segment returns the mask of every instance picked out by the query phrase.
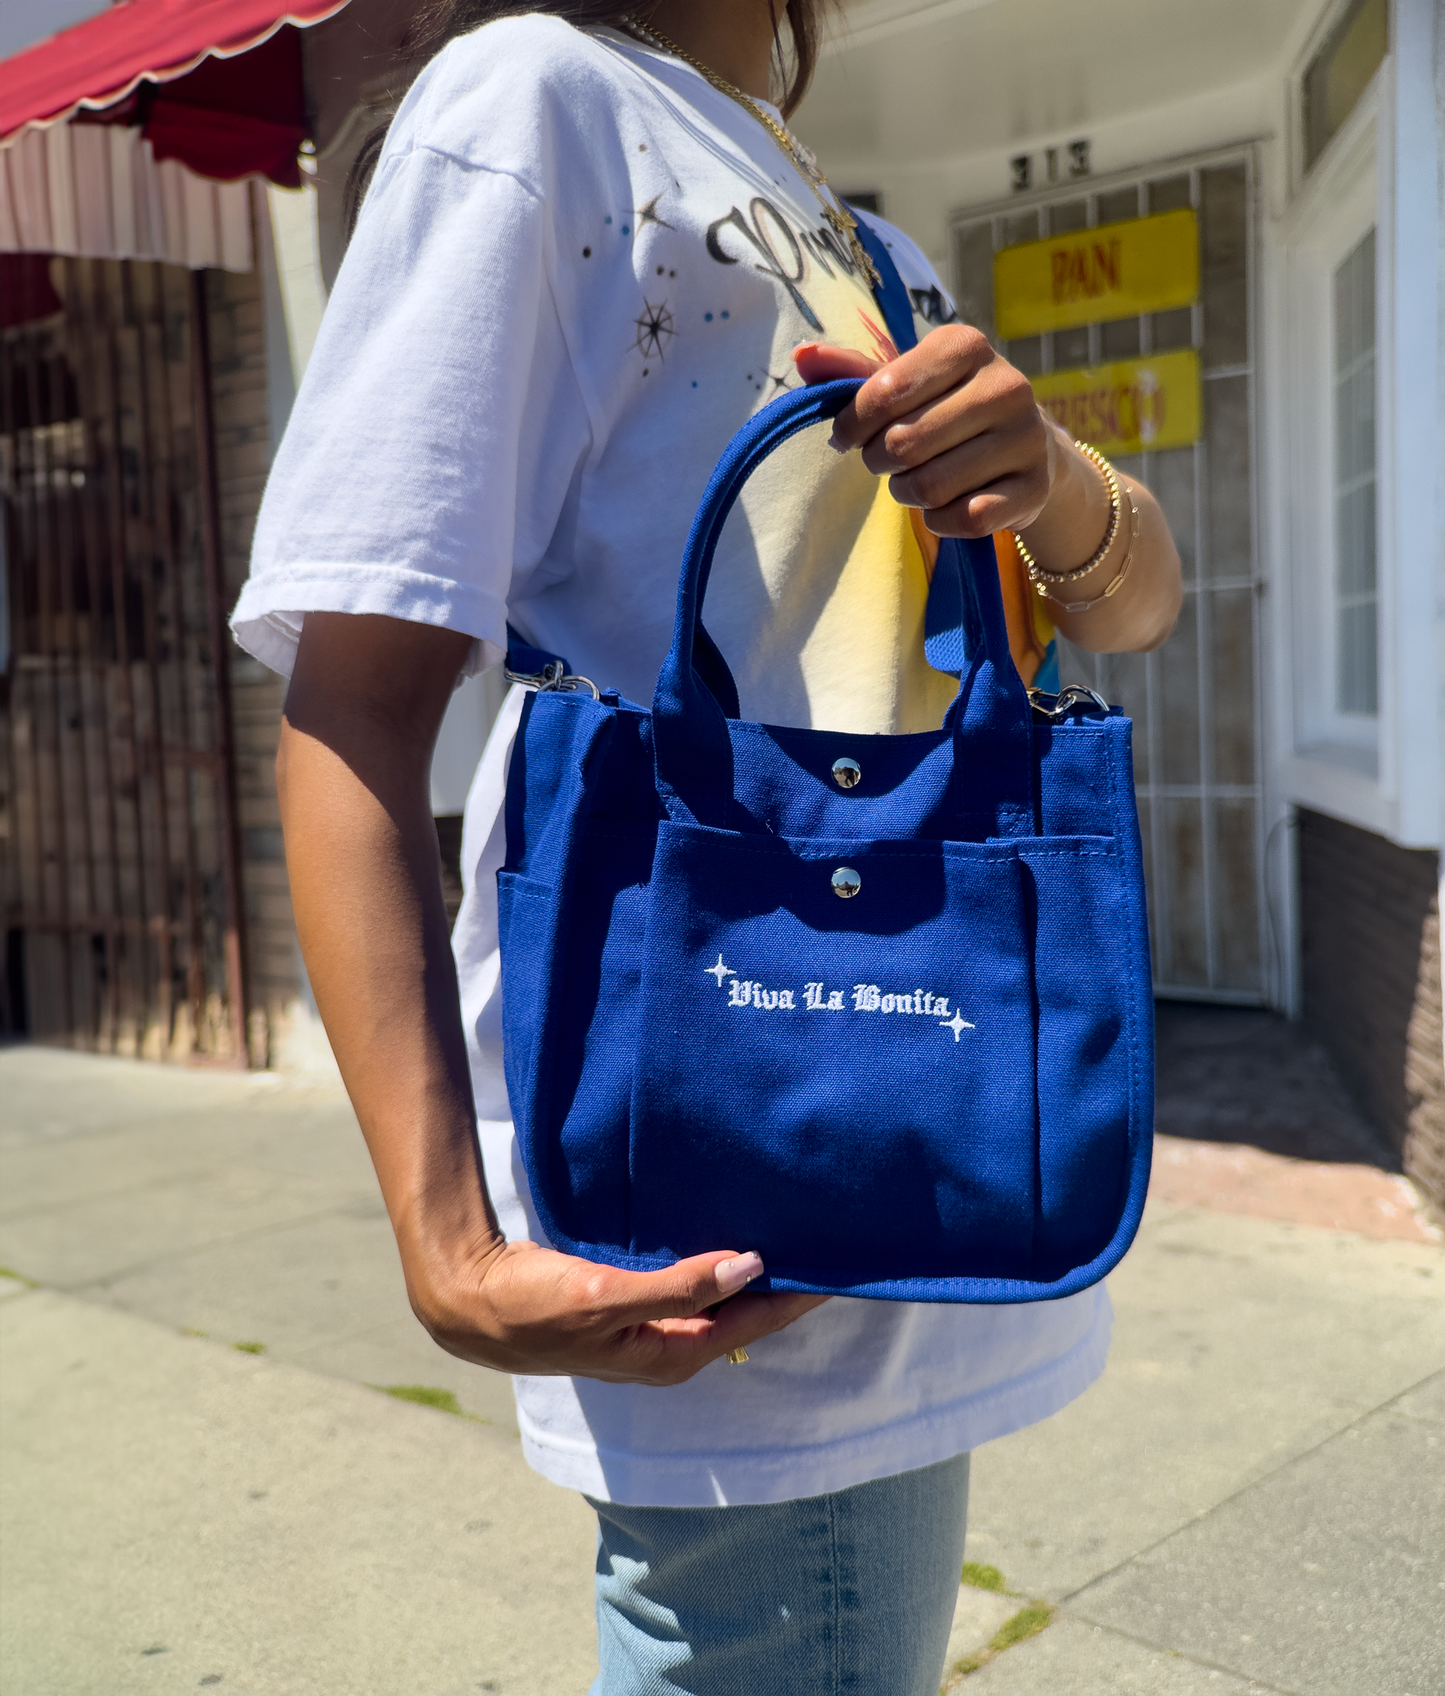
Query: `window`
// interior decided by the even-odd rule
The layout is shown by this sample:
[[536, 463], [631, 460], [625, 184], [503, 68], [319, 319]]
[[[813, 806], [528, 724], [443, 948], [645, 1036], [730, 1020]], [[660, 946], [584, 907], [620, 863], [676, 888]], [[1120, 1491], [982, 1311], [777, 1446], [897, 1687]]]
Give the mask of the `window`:
[[1305, 71], [1302, 90], [1305, 171], [1309, 171], [1355, 107], [1388, 50], [1388, 0], [1353, 0]]
[[1375, 717], [1378, 705], [1376, 522], [1375, 233], [1372, 228], [1333, 272], [1333, 389], [1334, 445], [1333, 496], [1335, 551], [1335, 698], [1339, 713]]

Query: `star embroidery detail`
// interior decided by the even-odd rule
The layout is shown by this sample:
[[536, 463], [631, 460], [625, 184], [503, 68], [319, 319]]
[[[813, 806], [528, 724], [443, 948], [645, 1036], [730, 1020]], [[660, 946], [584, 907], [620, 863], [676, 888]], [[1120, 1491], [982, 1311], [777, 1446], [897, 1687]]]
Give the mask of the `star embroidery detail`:
[[664, 357], [664, 340], [675, 334], [673, 317], [664, 304], [644, 302], [644, 314], [634, 321], [637, 331], [634, 347], [645, 358], [655, 355], [660, 358]]
[[786, 389], [788, 385], [788, 375], [778, 376], [768, 372], [768, 378], [772, 386], [770, 397], [778, 392]]
[[963, 1029], [972, 1029], [976, 1028], [971, 1022], [963, 1020], [960, 1013], [956, 1012], [953, 1019], [947, 1021], [941, 1020], [937, 1022], [943, 1027], [951, 1029], [954, 1035], [955, 1043], [959, 1041]]
[[708, 974], [714, 976], [720, 989], [724, 977], [732, 975], [732, 969], [727, 967], [724, 963], [722, 954], [720, 952], [716, 964], [712, 967], [704, 969]]
[[660, 217], [656, 211], [656, 207], [663, 195], [659, 194], [641, 208], [635, 210], [635, 216], [638, 221], [638, 229], [648, 224], [655, 224], [662, 228], [673, 229], [672, 225]]

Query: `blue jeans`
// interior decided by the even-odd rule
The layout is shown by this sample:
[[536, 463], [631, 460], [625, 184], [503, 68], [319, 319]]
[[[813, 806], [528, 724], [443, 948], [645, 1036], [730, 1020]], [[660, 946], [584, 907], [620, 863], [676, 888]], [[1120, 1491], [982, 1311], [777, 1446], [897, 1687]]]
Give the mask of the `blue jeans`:
[[594, 1502], [600, 1525], [596, 1588], [600, 1670], [592, 1696], [937, 1696], [958, 1587], [967, 1513], [969, 1455], [823, 1496], [768, 1505], [707, 1508], [650, 1508]]

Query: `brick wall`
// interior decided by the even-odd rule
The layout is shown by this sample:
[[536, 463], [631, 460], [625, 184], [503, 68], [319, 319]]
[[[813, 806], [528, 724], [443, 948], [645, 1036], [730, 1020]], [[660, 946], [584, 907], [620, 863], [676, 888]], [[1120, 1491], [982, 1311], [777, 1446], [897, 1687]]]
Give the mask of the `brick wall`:
[[[274, 1065], [281, 1040], [304, 992], [283, 854], [274, 765], [285, 684], [277, 675], [233, 646], [230, 655], [250, 1014], [249, 1045], [252, 1066]], [[264, 310], [261, 273], [237, 274], [213, 270], [207, 274], [219, 487], [228, 603], [233, 603], [246, 576], [253, 529], [270, 461]]]
[[1301, 810], [1298, 836], [1303, 952], [1304, 1016], [1326, 1043], [1345, 1083], [1363, 1111], [1401, 1154], [1405, 1167], [1439, 1216], [1445, 1219], [1445, 1066], [1442, 1062], [1441, 965], [1437, 853], [1402, 849], [1383, 838], [1313, 812]]

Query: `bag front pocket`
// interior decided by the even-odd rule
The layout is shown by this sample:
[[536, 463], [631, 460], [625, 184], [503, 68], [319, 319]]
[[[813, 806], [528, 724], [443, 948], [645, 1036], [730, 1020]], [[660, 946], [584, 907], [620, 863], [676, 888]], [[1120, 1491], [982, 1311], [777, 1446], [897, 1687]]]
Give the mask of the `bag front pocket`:
[[1029, 925], [1017, 852], [1011, 843], [793, 841], [670, 824], [661, 827], [651, 886], [631, 1127], [631, 1248], [636, 1255], [669, 1258], [716, 1248], [757, 1249], [775, 1276], [842, 1286], [909, 1277], [1029, 1276], [1036, 1193], [1035, 1025]]

